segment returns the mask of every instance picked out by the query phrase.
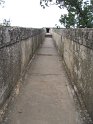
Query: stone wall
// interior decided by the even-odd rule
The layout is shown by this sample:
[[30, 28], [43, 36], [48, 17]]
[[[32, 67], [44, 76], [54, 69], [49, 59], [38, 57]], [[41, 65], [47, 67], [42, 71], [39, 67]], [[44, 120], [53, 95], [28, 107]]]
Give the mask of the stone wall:
[[82, 97], [86, 107], [89, 113], [93, 120], [93, 29], [53, 29], [52, 33], [53, 37], [54, 40], [57, 47], [65, 62], [67, 67], [67, 69], [70, 74], [71, 78], [74, 83], [75, 86], [77, 87], [78, 91]]
[[2, 107], [2, 106], [5, 101], [9, 96], [16, 83], [17, 83], [21, 75], [24, 71], [31, 59], [37, 49], [42, 42], [43, 42], [44, 38], [44, 34], [45, 34], [43, 29], [30, 29], [26, 28], [10, 27], [0, 27], [0, 107]]

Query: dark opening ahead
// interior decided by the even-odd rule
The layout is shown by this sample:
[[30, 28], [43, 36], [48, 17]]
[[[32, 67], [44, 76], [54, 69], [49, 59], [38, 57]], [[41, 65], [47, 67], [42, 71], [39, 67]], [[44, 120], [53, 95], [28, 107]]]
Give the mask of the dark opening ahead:
[[46, 33], [49, 33], [50, 28], [46, 28]]

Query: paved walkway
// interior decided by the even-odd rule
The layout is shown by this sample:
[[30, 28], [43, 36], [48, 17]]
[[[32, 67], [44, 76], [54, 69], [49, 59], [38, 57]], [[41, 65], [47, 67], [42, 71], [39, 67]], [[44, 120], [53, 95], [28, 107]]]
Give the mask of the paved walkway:
[[81, 123], [78, 117], [78, 113], [76, 112], [73, 98], [66, 85], [68, 82], [62, 63], [60, 60], [60, 58], [53, 44], [52, 38], [46, 38], [45, 41], [39, 50], [37, 54], [29, 67], [29, 69], [25, 77], [24, 82], [24, 83], [19, 94], [15, 99], [8, 111], [7, 115], [5, 119], [4, 124], [81, 124]]

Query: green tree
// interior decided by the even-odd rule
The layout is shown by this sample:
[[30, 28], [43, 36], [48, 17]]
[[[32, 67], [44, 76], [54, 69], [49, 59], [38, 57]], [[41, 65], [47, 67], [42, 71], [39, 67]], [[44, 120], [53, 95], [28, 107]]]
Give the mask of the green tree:
[[[90, 5], [89, 1], [85, 1], [85, 2], [82, 0], [56, 0], [55, 4], [59, 6], [59, 8], [66, 8], [68, 12], [68, 14], [61, 15], [60, 19], [59, 20], [61, 24], [62, 24], [67, 28], [86, 28], [84, 27], [88, 28], [92, 28], [93, 26], [93, 0], [91, 0], [91, 4]], [[49, 6], [52, 2], [54, 5], [53, 0], [40, 0], [40, 3], [43, 8], [45, 8], [45, 6]]]

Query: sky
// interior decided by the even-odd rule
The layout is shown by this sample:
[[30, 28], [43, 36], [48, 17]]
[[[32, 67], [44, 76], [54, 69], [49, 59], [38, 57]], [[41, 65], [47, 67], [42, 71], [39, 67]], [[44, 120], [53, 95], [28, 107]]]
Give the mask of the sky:
[[0, 21], [1, 23], [3, 19], [7, 19], [8, 21], [10, 18], [11, 24], [11, 26], [29, 27], [37, 28], [46, 27], [53, 27], [56, 25], [54, 24], [60, 25], [59, 20], [59, 19], [61, 15], [62, 14], [66, 13], [66, 11], [61, 9], [55, 5], [48, 7], [47, 6], [44, 10], [40, 5], [40, 0], [5, 0], [5, 2], [4, 7], [0, 7]]

